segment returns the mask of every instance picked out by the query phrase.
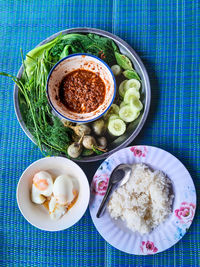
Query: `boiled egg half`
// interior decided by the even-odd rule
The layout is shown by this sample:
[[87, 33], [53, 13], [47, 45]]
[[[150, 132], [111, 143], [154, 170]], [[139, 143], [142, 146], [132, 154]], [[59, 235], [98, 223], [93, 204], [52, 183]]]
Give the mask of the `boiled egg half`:
[[51, 195], [53, 190], [53, 181], [52, 177], [48, 172], [44, 171], [39, 171], [41, 172], [36, 173], [33, 178], [33, 184], [39, 193], [46, 197]]
[[63, 205], [67, 205], [67, 204], [71, 203], [74, 198], [73, 189], [73, 183], [71, 177], [67, 175], [61, 175], [56, 178], [56, 179], [53, 186], [53, 192], [54, 196], [59, 204]]
[[53, 181], [51, 174], [46, 171], [40, 171], [34, 175], [33, 179], [31, 197], [33, 202], [37, 204], [42, 204], [48, 209], [51, 219], [57, 220], [64, 215], [67, 211], [69, 209], [73, 206], [76, 200], [78, 195], [78, 191], [74, 189], [73, 178], [66, 174], [60, 175]]
[[50, 201], [49, 204], [49, 210], [50, 218], [54, 220], [57, 220], [65, 214], [67, 210], [66, 206], [62, 205], [61, 205], [57, 202], [56, 198], [52, 196]]

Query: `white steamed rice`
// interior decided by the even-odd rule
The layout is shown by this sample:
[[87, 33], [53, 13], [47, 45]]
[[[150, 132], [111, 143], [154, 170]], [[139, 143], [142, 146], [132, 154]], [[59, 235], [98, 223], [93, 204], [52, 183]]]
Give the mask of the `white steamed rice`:
[[128, 228], [129, 228], [133, 231], [137, 231], [142, 234], [148, 233], [166, 219], [171, 212], [171, 208], [173, 196], [170, 192], [171, 181], [170, 181], [163, 172], [157, 170], [153, 171], [147, 166], [144, 164], [134, 164], [132, 167], [132, 173], [130, 178], [128, 182], [124, 185], [116, 190], [113, 194], [109, 202], [108, 206], [108, 210], [112, 218], [116, 219], [119, 218], [126, 222]]

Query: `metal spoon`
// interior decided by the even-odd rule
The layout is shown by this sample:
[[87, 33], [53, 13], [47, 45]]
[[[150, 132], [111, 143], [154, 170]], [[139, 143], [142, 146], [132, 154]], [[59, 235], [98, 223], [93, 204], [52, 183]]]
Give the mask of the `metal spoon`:
[[126, 164], [120, 164], [113, 170], [110, 176], [109, 182], [108, 185], [107, 190], [102, 201], [96, 216], [98, 218], [100, 218], [103, 213], [110, 198], [113, 192], [120, 186], [124, 185], [128, 181], [131, 174], [132, 169], [130, 165]]

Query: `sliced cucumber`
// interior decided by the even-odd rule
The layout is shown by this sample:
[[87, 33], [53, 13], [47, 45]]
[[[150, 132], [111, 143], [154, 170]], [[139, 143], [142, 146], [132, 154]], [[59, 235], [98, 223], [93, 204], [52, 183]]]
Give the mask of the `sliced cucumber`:
[[119, 93], [121, 97], [124, 97], [125, 93], [125, 91], [124, 87], [126, 83], [127, 81], [128, 83], [128, 80], [124, 80], [124, 82], [123, 80], [119, 86]]
[[129, 104], [127, 104], [127, 105], [120, 108], [119, 115], [122, 120], [128, 123], [128, 122], [132, 122], [133, 121], [138, 117], [140, 113], [133, 105]]
[[109, 121], [115, 119], [119, 119], [119, 116], [115, 114], [111, 114], [109, 117]]
[[120, 108], [127, 105], [127, 102], [126, 104], [123, 100], [120, 105]]
[[116, 104], [112, 104], [110, 110], [111, 108], [111, 112], [114, 114], [118, 114], [119, 112], [119, 106]]
[[112, 119], [114, 120], [109, 120], [108, 127], [109, 132], [113, 135], [115, 136], [119, 136], [125, 133], [126, 129], [126, 125], [123, 120], [119, 119]]
[[131, 99], [136, 99], [134, 98], [138, 99], [140, 98], [140, 94], [139, 91], [134, 88], [130, 88], [125, 92], [124, 101], [125, 103], [129, 103], [133, 100]]
[[112, 71], [115, 76], [117, 76], [121, 74], [122, 72], [122, 68], [118, 65], [113, 65], [111, 68]]
[[118, 114], [119, 112], [119, 106], [116, 104], [112, 104], [110, 108], [103, 116], [106, 120], [108, 119], [110, 115], [114, 114]]
[[124, 90], [126, 91], [130, 88], [134, 88], [139, 91], [139, 90], [141, 86], [140, 82], [137, 80], [135, 79], [131, 79], [127, 81], [124, 85]]
[[130, 102], [130, 105], [136, 109], [136, 110], [141, 111], [143, 107], [143, 106], [142, 102], [138, 99], [136, 98], [132, 98]]

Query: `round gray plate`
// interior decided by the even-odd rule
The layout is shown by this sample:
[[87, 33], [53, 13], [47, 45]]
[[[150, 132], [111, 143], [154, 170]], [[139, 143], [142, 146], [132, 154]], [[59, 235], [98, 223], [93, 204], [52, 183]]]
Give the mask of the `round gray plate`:
[[[74, 28], [61, 31], [49, 37], [37, 45], [40, 46], [48, 42], [57, 37], [60, 33], [64, 34], [73, 33], [92, 33], [112, 39], [118, 46], [122, 54], [127, 55], [133, 63], [135, 69], [141, 78], [142, 84], [142, 95], [143, 99], [142, 100], [144, 108], [137, 120], [129, 124], [126, 133], [122, 136], [119, 137], [113, 141], [110, 145], [110, 150], [102, 155], [96, 155], [89, 157], [85, 157], [81, 159], [73, 161], [82, 162], [88, 162], [100, 160], [107, 158], [110, 155], [120, 149], [125, 147], [131, 143], [135, 138], [141, 130], [146, 120], [150, 107], [151, 93], [149, 80], [147, 72], [141, 60], [134, 50], [124, 41], [115, 35], [105, 31], [93, 28]], [[18, 95], [18, 88], [16, 84], [14, 87], [14, 103], [16, 115], [19, 122], [26, 135], [35, 143], [34, 139], [32, 135], [27, 128], [22, 118], [21, 113], [19, 108]], [[21, 66], [17, 75], [18, 78], [20, 78], [23, 72], [23, 66]]]

